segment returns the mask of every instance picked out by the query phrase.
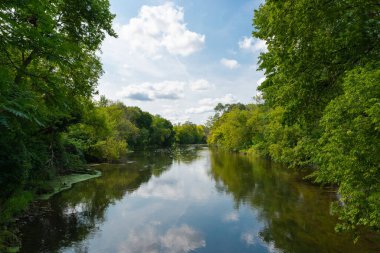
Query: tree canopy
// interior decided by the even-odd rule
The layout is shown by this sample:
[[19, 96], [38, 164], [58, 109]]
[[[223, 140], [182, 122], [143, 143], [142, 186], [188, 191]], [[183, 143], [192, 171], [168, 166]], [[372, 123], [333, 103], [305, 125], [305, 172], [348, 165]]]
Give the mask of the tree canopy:
[[306, 166], [317, 168], [310, 177], [322, 184], [332, 184], [338, 186], [340, 200], [336, 202], [333, 211], [339, 215], [340, 223], [337, 230], [360, 230], [363, 226], [376, 231], [380, 231], [380, 183], [378, 179], [380, 175], [379, 155], [380, 151], [379, 105], [380, 93], [379, 67], [380, 51], [380, 4], [372, 0], [307, 1], [309, 0], [287, 1], [266, 0], [254, 14], [254, 37], [266, 41], [267, 51], [260, 54], [259, 69], [265, 72], [266, 79], [259, 87], [265, 103], [226, 110], [226, 106], [218, 105], [214, 116], [210, 122], [211, 128], [209, 143], [219, 145], [232, 150], [247, 150], [267, 156], [276, 161], [286, 163], [292, 166]]

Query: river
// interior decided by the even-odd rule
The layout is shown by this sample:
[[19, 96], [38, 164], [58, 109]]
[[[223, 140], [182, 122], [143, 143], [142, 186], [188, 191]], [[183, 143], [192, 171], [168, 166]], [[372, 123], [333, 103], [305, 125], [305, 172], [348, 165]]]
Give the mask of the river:
[[40, 202], [40, 214], [33, 217], [20, 228], [22, 235], [22, 252], [29, 253], [39, 252], [112, 253], [160, 253], [203, 252], [217, 253], [272, 252], [321, 252], [325, 253], [332, 252], [379, 252], [380, 246], [374, 235], [362, 236], [357, 244], [352, 244], [352, 234], [335, 234], [334, 229], [337, 219], [330, 214], [329, 205], [337, 197], [333, 190], [319, 187], [303, 181], [304, 172], [289, 170], [283, 166], [265, 160], [242, 155], [218, 151], [199, 146], [192, 146], [171, 151], [165, 150], [130, 153], [124, 164], [101, 164], [94, 167], [102, 172], [101, 177], [76, 184], [70, 189], [53, 196], [50, 200]]

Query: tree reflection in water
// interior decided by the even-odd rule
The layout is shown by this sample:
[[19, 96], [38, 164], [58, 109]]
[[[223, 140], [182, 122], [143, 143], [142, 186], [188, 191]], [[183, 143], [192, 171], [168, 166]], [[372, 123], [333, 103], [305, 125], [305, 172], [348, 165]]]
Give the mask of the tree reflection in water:
[[335, 199], [335, 194], [312, 185], [302, 180], [302, 172], [290, 171], [283, 167], [261, 159], [213, 150], [198, 146], [189, 146], [174, 150], [160, 150], [130, 153], [123, 164], [103, 164], [96, 167], [104, 173], [101, 177], [77, 184], [71, 189], [54, 196], [51, 200], [41, 203], [41, 209], [48, 210], [42, 215], [38, 215], [20, 229], [24, 235], [22, 252], [86, 252], [149, 253], [220, 252], [293, 252], [297, 253], [310, 252], [375, 252], [379, 244], [365, 235], [355, 246], [350, 235], [335, 234], [334, 227], [337, 220], [329, 214], [329, 203]]
[[190, 162], [197, 158], [197, 153], [200, 148], [188, 147], [174, 152], [171, 150], [161, 150], [131, 153], [126, 160], [124, 164], [102, 164], [95, 167], [103, 172], [101, 177], [77, 184], [72, 189], [63, 192], [55, 196], [48, 202], [41, 202], [41, 209], [49, 209], [43, 216], [34, 217], [32, 221], [22, 228], [21, 233], [29, 235], [23, 238], [21, 252], [55, 252], [61, 249], [75, 244], [84, 240], [98, 229], [99, 225], [104, 222], [104, 216], [108, 206], [123, 198], [126, 194], [130, 194], [153, 177], [160, 177], [175, 161]]
[[[369, 245], [361, 243], [369, 239], [364, 237], [355, 246], [352, 242], [352, 237], [347, 235], [335, 233], [334, 228], [337, 220], [331, 217], [329, 210], [330, 202], [336, 198], [331, 192], [325, 191], [302, 180], [306, 174], [299, 171], [290, 171], [285, 167], [262, 159], [214, 150], [211, 154], [211, 168], [210, 173], [215, 180], [217, 189], [232, 196], [237, 210], [242, 205], [249, 205], [257, 213], [258, 219], [265, 224], [257, 236], [249, 233], [242, 234], [242, 240], [249, 244], [254, 244], [258, 238], [268, 245], [269, 251], [290, 252], [370, 252], [364, 249]], [[347, 241], [343, 245], [342, 241]]]

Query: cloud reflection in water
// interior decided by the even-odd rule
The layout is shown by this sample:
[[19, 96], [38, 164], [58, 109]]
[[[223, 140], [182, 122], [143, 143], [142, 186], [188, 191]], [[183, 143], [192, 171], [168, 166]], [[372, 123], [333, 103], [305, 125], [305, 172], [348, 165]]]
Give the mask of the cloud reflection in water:
[[185, 224], [178, 227], [173, 227], [164, 232], [159, 230], [159, 223], [153, 223], [142, 228], [135, 229], [129, 233], [127, 240], [119, 247], [119, 253], [139, 253], [143, 252], [148, 253], [157, 253], [161, 252], [166, 253], [186, 253], [206, 246], [206, 243], [201, 234], [196, 230]]

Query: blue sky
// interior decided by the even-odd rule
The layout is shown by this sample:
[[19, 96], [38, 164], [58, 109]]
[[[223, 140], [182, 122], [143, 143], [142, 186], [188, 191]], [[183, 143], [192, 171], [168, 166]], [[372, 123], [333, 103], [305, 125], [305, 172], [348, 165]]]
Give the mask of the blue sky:
[[118, 38], [107, 38], [103, 43], [101, 56], [105, 72], [99, 83], [99, 93], [113, 100], [119, 100], [130, 106], [138, 106], [142, 109], [169, 119], [175, 123], [189, 120], [195, 123], [205, 123], [208, 117], [213, 114], [212, 109], [217, 103], [252, 102], [252, 97], [256, 95], [256, 87], [264, 78], [263, 73], [257, 71], [257, 62], [260, 52], [266, 51], [265, 42], [251, 38], [253, 10], [259, 6], [260, 1], [244, 0], [197, 0], [167, 1], [149, 0], [145, 1], [135, 0], [111, 0], [111, 11], [117, 15], [114, 21], [114, 27], [119, 36]]

